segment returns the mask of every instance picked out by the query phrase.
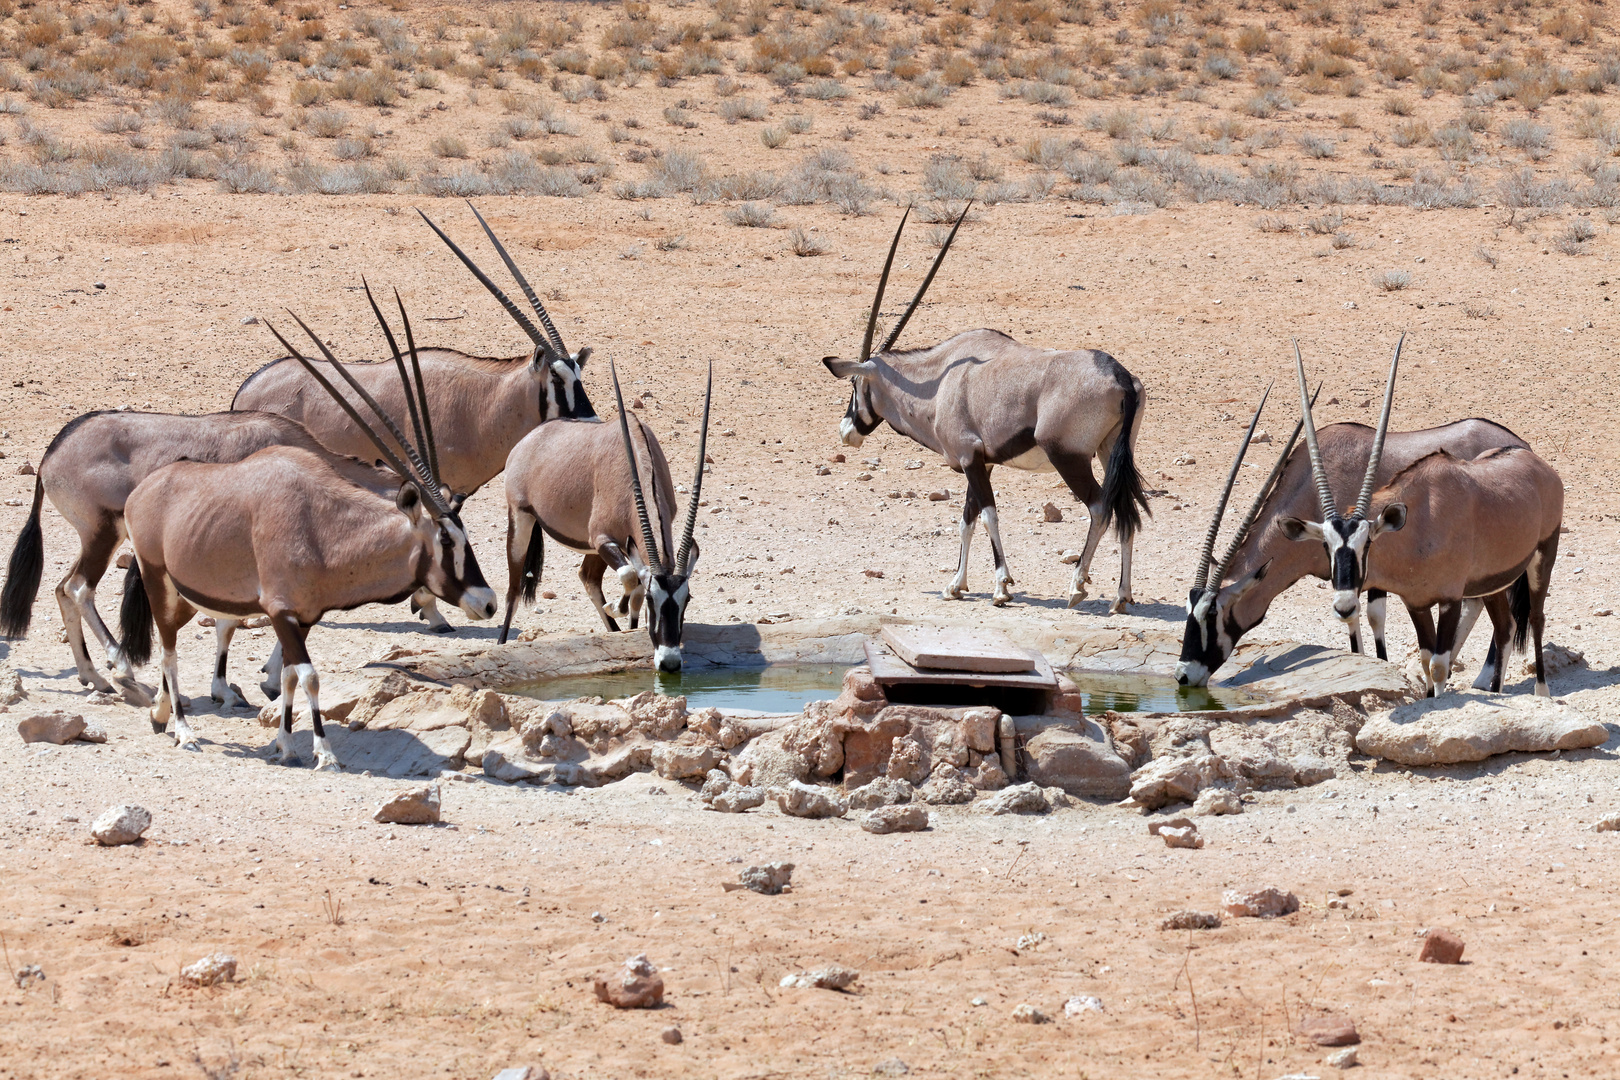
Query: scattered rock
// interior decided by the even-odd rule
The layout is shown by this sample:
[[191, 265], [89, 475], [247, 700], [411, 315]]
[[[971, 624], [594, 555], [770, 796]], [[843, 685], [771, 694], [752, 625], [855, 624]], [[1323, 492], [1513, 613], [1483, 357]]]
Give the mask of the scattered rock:
[[1360, 1043], [1360, 1037], [1352, 1020], [1347, 1016], [1331, 1014], [1302, 1020], [1298, 1029], [1299, 1034], [1318, 1045], [1325, 1046], [1348, 1046]]
[[773, 789], [771, 793], [783, 813], [801, 818], [834, 818], [843, 816], [848, 808], [843, 799], [827, 789], [792, 780], [785, 789]]
[[673, 1026], [662, 1030], [660, 1037], [662, 1042], [669, 1045], [680, 1045], [684, 1040], [683, 1034], [679, 1028]]
[[1292, 892], [1283, 892], [1273, 887], [1249, 891], [1228, 890], [1223, 894], [1222, 907], [1225, 914], [1234, 917], [1249, 917], [1272, 918], [1291, 913], [1300, 909], [1297, 897]]
[[1426, 936], [1419, 957], [1420, 962], [1426, 962], [1442, 964], [1460, 964], [1465, 945], [1462, 939], [1447, 931], [1439, 929], [1430, 929]]
[[1049, 523], [1055, 523], [1063, 521], [1062, 511], [1053, 502], [1046, 502], [1042, 508], [1043, 521]]
[[1049, 1023], [1051, 1018], [1042, 1010], [1028, 1003], [1024, 1003], [1015, 1007], [1011, 1013], [1011, 1018], [1014, 1022], [1034, 1024]]
[[[1575, 667], [1587, 667], [1586, 659], [1582, 650], [1549, 642], [1543, 645], [1542, 654], [1543, 669], [1546, 676], [1551, 677]], [[1535, 675], [1534, 655], [1526, 655], [1521, 669], [1523, 675]], [[1606, 611], [1592, 613], [1596, 616], [1607, 615]]]
[[909, 1073], [909, 1066], [903, 1061], [896, 1058], [875, 1064], [871, 1070], [873, 1075], [884, 1076], [902, 1076]]
[[1354, 1046], [1350, 1046], [1330, 1054], [1325, 1060], [1325, 1064], [1340, 1069], [1348, 1069], [1358, 1065], [1358, 1049]]
[[1615, 814], [1600, 820], [1593, 826], [1593, 830], [1598, 832], [1611, 831], [1620, 831], [1620, 814]]
[[741, 813], [765, 804], [769, 794], [764, 788], [733, 784], [729, 788], [716, 795], [709, 803], [711, 809], [726, 813]]
[[1523, 695], [1486, 698], [1451, 695], [1415, 702], [1369, 719], [1356, 737], [1356, 745], [1362, 752], [1406, 765], [1419, 766], [1477, 761], [1501, 753], [1565, 750], [1601, 746], [1609, 737], [1607, 727], [1560, 700]]
[[435, 824], [441, 821], [441, 793], [439, 785], [431, 784], [399, 792], [378, 807], [373, 816], [375, 822], [386, 824]]
[[908, 781], [880, 777], [849, 793], [846, 800], [850, 810], [872, 810], [880, 807], [910, 803], [917, 790]]
[[859, 971], [836, 965], [831, 965], [818, 969], [784, 976], [780, 983], [783, 988], [846, 990], [860, 977]]
[[27, 990], [35, 983], [43, 983], [47, 981], [47, 977], [41, 966], [36, 964], [30, 964], [19, 969], [14, 978], [19, 988]]
[[237, 961], [235, 957], [222, 953], [215, 953], [204, 957], [181, 969], [181, 980], [190, 985], [204, 987], [231, 981], [235, 975], [237, 967]]
[[928, 493], [927, 498], [931, 501], [939, 502], [949, 500], [950, 494], [948, 490], [936, 490]]
[[738, 873], [741, 887], [765, 895], [777, 895], [790, 888], [791, 878], [795, 865], [791, 863], [772, 863], [749, 866]]
[[1117, 801], [1130, 793], [1132, 788], [1131, 770], [1126, 761], [1115, 752], [1105, 731], [1093, 720], [1081, 716], [1075, 723], [1081, 730], [1051, 725], [1027, 740], [1023, 747], [1028, 778], [1043, 787], [1056, 787], [1073, 796]]
[[1209, 753], [1199, 753], [1186, 756], [1154, 758], [1131, 776], [1130, 797], [1144, 808], [1155, 809], [1177, 802], [1192, 802], [1200, 791], [1220, 779], [1228, 779], [1228, 770], [1221, 758]]
[[876, 834], [923, 831], [929, 827], [929, 813], [927, 807], [921, 804], [905, 804], [878, 807], [868, 812], [860, 821], [860, 827], [865, 831]]
[[0, 669], [0, 705], [8, 706], [16, 704], [26, 699], [28, 695], [19, 675], [14, 670]]
[[1184, 910], [1166, 917], [1160, 924], [1160, 930], [1199, 930], [1220, 928], [1222, 921], [1219, 913]]
[[100, 744], [108, 742], [108, 734], [102, 722], [94, 717], [84, 721], [84, 728], [78, 736], [78, 741]]
[[104, 846], [116, 846], [134, 843], [150, 828], [152, 821], [150, 812], [138, 805], [124, 804], [111, 807], [96, 818], [91, 827], [91, 834], [98, 843]]
[[626, 961], [622, 967], [610, 975], [598, 977], [595, 981], [594, 990], [598, 999], [620, 1009], [657, 1007], [663, 1003], [664, 989], [663, 980], [645, 954], [639, 954]]
[[682, 780], [700, 778], [719, 765], [728, 756], [721, 748], [714, 745], [675, 742], [660, 744], [652, 748], [651, 757], [654, 769], [659, 775], [669, 779]]
[[1100, 999], [1094, 996], [1081, 995], [1069, 998], [1064, 1007], [1064, 1013], [1066, 1017], [1071, 1018], [1090, 1012], [1100, 1013], [1104, 1011], [1104, 1006]]
[[978, 789], [963, 779], [959, 771], [952, 767], [946, 766], [937, 770], [929, 780], [917, 791], [922, 801], [930, 805], [960, 805], [972, 802], [978, 793]]
[[1198, 794], [1190, 813], [1197, 816], [1242, 814], [1243, 810], [1241, 799], [1235, 791], [1223, 788], [1207, 788]]
[[1200, 849], [1204, 847], [1205, 842], [1203, 837], [1199, 835], [1195, 825], [1184, 827], [1167, 827], [1160, 830], [1159, 835], [1164, 841], [1167, 847], [1176, 848]]
[[545, 1068], [536, 1066], [524, 1066], [504, 1069], [495, 1075], [494, 1080], [550, 1080], [550, 1074]]
[[1074, 549], [1065, 549], [1060, 558], [1060, 563], [1067, 565], [1072, 565], [1078, 563], [1082, 557], [1082, 553], [1078, 550]]
[[24, 476], [36, 475], [36, 471], [30, 462], [25, 460], [23, 464], [18, 467], [17, 471], [17, 475]]
[[1001, 815], [1013, 813], [1026, 814], [1047, 813], [1052, 807], [1039, 785], [1031, 782], [1006, 788], [984, 799], [974, 808], [979, 812], [991, 815]]
[[84, 719], [81, 715], [71, 715], [61, 711], [32, 715], [18, 723], [17, 730], [24, 743], [50, 743], [60, 745], [68, 743], [79, 737], [86, 727]]

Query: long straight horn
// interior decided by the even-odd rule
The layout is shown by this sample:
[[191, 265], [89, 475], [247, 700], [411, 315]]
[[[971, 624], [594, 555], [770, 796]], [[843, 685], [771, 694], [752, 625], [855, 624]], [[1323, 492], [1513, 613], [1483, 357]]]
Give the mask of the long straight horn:
[[886, 258], [870, 314], [861, 350], [861, 363], [866, 362], [870, 357], [876, 324], [899, 241], [911, 208], [909, 204], [898, 226]]
[[469, 199], [467, 202], [482, 228], [536, 313], [554, 348], [565, 358], [569, 355], [565, 346], [549, 315], [540, 300], [502, 244]]
[[[1274, 380], [1267, 388], [1252, 418], [1232, 464], [1216, 506], [1199, 555], [1198, 567], [1193, 584], [1193, 589], [1200, 590], [1206, 586], [1215, 543], [1227, 503], [1236, 481], [1241, 466], [1274, 383]], [[1217, 588], [1221, 582], [1217, 576], [1216, 582]]]
[[449, 237], [418, 208], [418, 213], [459, 259], [500, 303], [519, 325], [535, 345], [544, 347], [548, 344], [547, 340], [522, 311], [506, 295]]
[[1354, 511], [1354, 515], [1365, 518], [1368, 513], [1380, 463], [1392, 407], [1392, 401], [1401, 349], [1405, 335], [1404, 331], [1395, 350], [1390, 369], [1380, 416], [1368, 465]]
[[436, 444], [417, 348], [405, 308], [396, 287], [394, 293], [401, 316], [414, 377], [416, 396], [420, 403], [422, 422], [425, 433], [423, 447], [433, 482], [442, 488]]
[[417, 445], [422, 448], [426, 445], [423, 429], [412, 387], [406, 373], [401, 352], [390, 327], [382, 315], [369, 287], [369, 283], [363, 276], [362, 281], [366, 297], [382, 329], [391, 352], [401, 382]]
[[[1296, 424], [1283, 450], [1256, 496], [1230, 543], [1213, 577], [1217, 590], [1224, 580], [1262, 507], [1284, 469], [1300, 435], [1304, 421], [1303, 417]], [[1310, 399], [1313, 406], [1321, 387], [1320, 383]]]
[[621, 430], [629, 465], [633, 497], [639, 520], [648, 564], [660, 575], [666, 572], [663, 565], [649, 517], [640, 481], [633, 444], [630, 436], [626, 411], [614, 363], [610, 359], [610, 369], [619, 415]]
[[1296, 338], [1293, 342], [1301, 398], [1302, 422], [1311, 463], [1312, 471], [1318, 493], [1324, 524], [1337, 516], [1337, 509], [1320, 454], [1302, 360]]
[[676, 575], [685, 576], [689, 573], [688, 560], [695, 528], [705, 464], [706, 438], [709, 425], [713, 367], [712, 359], [709, 364], [709, 369], [695, 477], [682, 533], [674, 563]]
[[914, 312], [918, 307], [941, 265], [959, 229], [970, 209], [972, 200], [970, 200], [954, 224], [926, 276], [903, 315], [886, 339], [880, 351], [885, 352], [892, 348]]
[[415, 474], [389, 447], [346, 398], [332, 385], [312, 362], [304, 356], [266, 319], [264, 324], [296, 361], [300, 363], [335, 401], [374, 445], [395, 472], [404, 480], [420, 483]]
[[[368, 407], [400, 445], [414, 468], [412, 475], [419, 485], [428, 487], [424, 495], [441, 515], [450, 512], [431, 471], [417, 450], [369, 392], [337, 360], [325, 344], [296, 314], [288, 312], [317, 346], [325, 358]], [[323, 378], [323, 384], [330, 387]]]

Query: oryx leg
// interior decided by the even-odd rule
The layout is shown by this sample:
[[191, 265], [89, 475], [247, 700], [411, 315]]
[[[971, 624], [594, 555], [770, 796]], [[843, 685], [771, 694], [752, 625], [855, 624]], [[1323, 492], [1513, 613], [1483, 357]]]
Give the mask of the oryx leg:
[[1532, 638], [1536, 696], [1549, 697], [1551, 692], [1546, 679], [1543, 652], [1544, 610], [1558, 547], [1558, 532], [1555, 528], [1551, 535], [1541, 543], [1526, 569], [1530, 593], [1529, 627]]
[[95, 606], [95, 588], [106, 571], [119, 541], [118, 531], [110, 522], [89, 535], [81, 533], [81, 552], [54, 590], [81, 684], [102, 692], [112, 692], [113, 688], [99, 673], [87, 650], [83, 627], [87, 623], [105, 650], [109, 666], [123, 676], [131, 676], [128, 663], [117, 658], [117, 643], [100, 618]]
[[506, 549], [509, 577], [509, 585], [506, 597], [506, 614], [497, 643], [504, 644], [508, 636], [524, 581], [530, 543], [541, 544], [543, 553], [543, 530], [537, 531], [538, 519], [526, 512], [509, 506]]
[[1436, 696], [1431, 676], [1431, 660], [1436, 650], [1436, 630], [1430, 610], [1426, 607], [1418, 608], [1408, 604], [1407, 609], [1413, 623], [1419, 647], [1420, 666], [1422, 671], [1426, 697]]
[[1458, 629], [1464, 604], [1460, 601], [1442, 601], [1439, 606], [1439, 618], [1433, 654], [1429, 662], [1429, 673], [1435, 696], [1445, 691], [1450, 674], [1452, 660], [1456, 654], [1455, 649]]
[[1387, 592], [1379, 589], [1369, 589], [1367, 593], [1367, 615], [1378, 659], [1388, 661], [1385, 632], [1387, 623]]
[[[1476, 689], [1497, 693], [1501, 692], [1503, 671], [1512, 651], [1512, 638], [1514, 627], [1508, 594], [1505, 590], [1481, 599], [1465, 600], [1462, 621], [1464, 627], [1470, 620], [1469, 610], [1470, 604], [1489, 613], [1493, 629], [1492, 639], [1486, 659], [1472, 685]], [[1463, 630], [1461, 625], [1458, 632], [1458, 652], [1460, 653]]]
[[[1085, 585], [1091, 581], [1090, 566], [1104, 532], [1102, 489], [1093, 475], [1090, 455], [1066, 453], [1057, 447], [1045, 448], [1048, 457], [1076, 499], [1086, 506], [1089, 516], [1088, 532], [1080, 559], [1075, 565], [1069, 591], [1068, 606], [1073, 608], [1088, 596]], [[1126, 603], [1130, 602], [1129, 573], [1132, 546], [1128, 542], [1122, 546], [1122, 573], [1119, 592], [1112, 610], [1122, 611]]]
[[412, 595], [410, 603], [413, 614], [417, 614], [434, 633], [454, 633], [456, 628], [447, 621], [437, 608], [437, 599], [426, 587], [418, 590]]
[[232, 709], [244, 706], [245, 703], [226, 679], [228, 652], [234, 633], [240, 624], [238, 620], [226, 618], [217, 618], [215, 627], [216, 647], [216, 660], [211, 689], [211, 697], [225, 708]]
[[142, 566], [142, 581], [150, 603], [161, 647], [160, 670], [161, 674], [159, 698], [151, 710], [150, 718], [155, 734], [164, 732], [172, 715], [174, 735], [178, 749], [200, 750], [196, 736], [187, 722], [184, 713], [186, 699], [181, 696], [178, 675], [177, 650], [178, 631], [196, 614], [196, 609], [178, 593], [164, 571], [159, 567]]
[[608, 568], [606, 561], [597, 553], [591, 553], [584, 556], [578, 571], [578, 575], [592, 603], [609, 632], [617, 632], [619, 628], [607, 603], [602, 584], [602, 576]]
[[282, 656], [283, 652], [281, 643], [278, 639], [261, 670], [267, 677], [261, 684], [261, 689], [271, 701], [276, 700], [283, 692], [282, 684], [283, 666]]
[[1006, 568], [997, 526], [993, 495], [990, 486], [988, 470], [985, 466], [982, 446], [975, 446], [971, 460], [962, 467], [967, 485], [960, 528], [960, 541], [958, 568], [943, 594], [944, 599], [960, 599], [966, 590], [968, 561], [974, 529], [982, 521], [991, 534], [996, 574], [996, 583], [992, 599], [996, 605], [1004, 604], [1009, 597], [1005, 587], [1012, 582]]
[[270, 617], [281, 648], [284, 663], [281, 673], [282, 697], [280, 726], [276, 737], [281, 762], [285, 764], [298, 759], [292, 744], [293, 700], [295, 688], [302, 687], [309, 706], [314, 734], [315, 770], [341, 771], [341, 767], [327, 739], [318, 700], [319, 680], [307, 651], [306, 641], [309, 628], [305, 627], [292, 614], [274, 614]]

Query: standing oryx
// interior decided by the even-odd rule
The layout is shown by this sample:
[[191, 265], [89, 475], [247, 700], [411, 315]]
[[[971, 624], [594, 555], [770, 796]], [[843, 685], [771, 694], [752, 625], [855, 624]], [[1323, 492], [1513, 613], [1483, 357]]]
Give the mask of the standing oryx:
[[[1511, 602], [1511, 619], [1496, 622], [1492, 656], [1479, 677], [1496, 693], [1512, 646], [1524, 644], [1526, 625], [1534, 638], [1535, 694], [1549, 696], [1542, 658], [1544, 610], [1562, 522], [1564, 487], [1555, 470], [1526, 447], [1495, 448], [1465, 460], [1440, 449], [1416, 460], [1374, 490], [1393, 393], [1399, 349], [1392, 364], [1380, 423], [1357, 499], [1348, 517], [1342, 516], [1324, 468], [1305, 391], [1305, 375], [1297, 344], [1295, 350], [1307, 446], [1320, 503], [1321, 522], [1290, 516], [1278, 520], [1283, 534], [1293, 540], [1320, 542], [1330, 560], [1334, 612], [1344, 620], [1354, 616], [1363, 587], [1399, 593], [1414, 622], [1430, 698], [1446, 687], [1465, 599], [1488, 597]], [[1438, 631], [1428, 609], [1439, 605]]]
[[[1069, 607], [1085, 598], [1092, 557], [1111, 519], [1121, 547], [1121, 574], [1112, 612], [1123, 612], [1131, 600], [1130, 573], [1133, 539], [1148, 505], [1133, 455], [1145, 398], [1142, 384], [1106, 353], [1091, 350], [1055, 351], [1024, 345], [998, 331], [985, 329], [962, 332], [931, 348], [896, 351], [892, 348], [923, 297], [963, 220], [959, 218], [910, 304], [875, 355], [872, 350], [874, 329], [905, 219], [903, 215], [883, 267], [858, 362], [827, 356], [822, 362], [835, 377], [851, 379], [853, 393], [839, 430], [844, 444], [857, 447], [881, 422], [937, 453], [966, 479], [958, 568], [943, 595], [960, 599], [966, 587], [969, 549], [974, 528], [982, 521], [991, 543], [996, 579], [992, 602], [998, 606], [1009, 600], [1012, 580], [1001, 541], [990, 471], [996, 464], [1036, 472], [1056, 471], [1090, 513], [1089, 532], [1069, 589]], [[1102, 485], [1097, 484], [1090, 465], [1094, 456], [1107, 461]]]
[[[512, 448], [536, 426], [556, 418], [594, 419], [596, 415], [580, 378], [591, 351], [587, 346], [570, 355], [541, 301], [475, 207], [475, 215], [544, 327], [544, 334], [445, 233], [423, 214], [423, 219], [496, 298], [534, 344], [532, 352], [512, 358], [476, 357], [450, 349], [422, 349], [416, 392], [433, 397], [439, 426], [433, 434], [439, 455], [440, 478], [453, 491], [471, 494], [501, 471]], [[232, 408], [277, 412], [298, 421], [330, 450], [367, 459], [376, 457], [366, 436], [354, 427], [340, 403], [322, 392], [303, 367], [287, 356], [256, 371], [238, 389]], [[348, 372], [395, 418], [405, 417], [406, 389], [395, 380], [388, 364], [344, 364]], [[443, 633], [453, 629], [438, 613], [430, 595], [424, 593], [413, 600], [433, 629]], [[396, 455], [402, 449], [390, 441]]]
[[[632, 429], [614, 370], [613, 385], [619, 412], [619, 431], [602, 422], [555, 422], [538, 427], [513, 449], [505, 474], [509, 522], [507, 538], [509, 585], [500, 642], [505, 642], [519, 597], [532, 603], [542, 575], [545, 533], [568, 548], [585, 553], [578, 575], [609, 632], [619, 630], [601, 584], [605, 570], [614, 570], [624, 593], [617, 606], [619, 615], [628, 613], [634, 630], [644, 598], [658, 669], [680, 671], [685, 612], [689, 599], [689, 580], [700, 551], [693, 537], [701, 492], [712, 391], [712, 363], [707, 383], [697, 456], [697, 469], [678, 546], [672, 543], [674, 488], [666, 458], [652, 430], [637, 417]], [[644, 495], [638, 459], [644, 460], [652, 491], [651, 506]]]
[[[1189, 592], [1188, 613], [1177, 675], [1181, 684], [1204, 685], [1231, 655], [1241, 637], [1262, 622], [1274, 598], [1306, 576], [1329, 580], [1332, 569], [1321, 548], [1291, 542], [1282, 529], [1280, 519], [1312, 515], [1319, 503], [1308, 453], [1294, 453], [1300, 426], [1295, 431], [1254, 500], [1220, 564], [1212, 571], [1213, 544], [1237, 473], [1236, 462], [1217, 504]], [[1514, 433], [1499, 424], [1476, 418], [1416, 431], [1387, 432], [1378, 464], [1377, 482], [1385, 482], [1418, 459], [1441, 449], [1465, 459], [1498, 447], [1527, 447]], [[1318, 432], [1321, 466], [1336, 489], [1348, 489], [1364, 480], [1372, 451], [1375, 429], [1356, 423], [1337, 423]], [[1384, 621], [1382, 593], [1369, 589], [1368, 613], [1381, 659]], [[1505, 608], [1487, 599], [1484, 606], [1495, 622], [1507, 617]], [[1246, 437], [1236, 456], [1240, 463], [1249, 444]]]
[[[232, 621], [260, 612], [268, 615], [282, 653], [280, 726], [277, 741], [283, 763], [296, 756], [290, 743], [294, 686], [303, 687], [312, 714], [317, 768], [339, 768], [326, 737], [318, 702], [318, 679], [305, 645], [309, 630], [327, 611], [398, 601], [420, 588], [461, 607], [471, 619], [491, 619], [496, 611], [494, 594], [482, 576], [465, 531], [432, 466], [435, 456], [426, 396], [412, 405], [413, 427], [421, 409], [415, 447], [356, 380], [350, 385], [389, 430], [409, 465], [351, 407], [350, 416], [402, 480], [390, 489], [377, 483], [377, 472], [359, 460], [275, 446], [228, 465], [178, 462], [155, 472], [134, 489], [124, 510], [135, 552], [120, 617], [124, 652], [135, 665], [149, 660], [154, 615], [162, 645], [162, 687], [150, 720], [162, 732], [172, 712], [178, 745], [194, 749], [197, 742], [182, 713], [175, 649], [177, 632], [199, 609]], [[329, 394], [338, 396], [317, 367], [275, 334]], [[339, 374], [348, 375], [310, 330], [298, 320]]]
[[[87, 650], [83, 626], [89, 625], [122, 691], [132, 699], [145, 700], [132, 679], [128, 664], [117, 659], [117, 643], [95, 608], [95, 591], [125, 534], [124, 508], [131, 491], [153, 471], [182, 459], [203, 463], [235, 462], [269, 446], [292, 446], [320, 455], [328, 452], [297, 422], [269, 412], [232, 412], [196, 416], [110, 411], [89, 413], [70, 422], [56, 435], [39, 463], [31, 512], [12, 552], [0, 604], [0, 633], [11, 638], [27, 634], [45, 562], [40, 517], [45, 497], [80, 535], [80, 551], [54, 590], [81, 684], [103, 692], [113, 691]], [[225, 677], [224, 656], [235, 622], [223, 620], [216, 626], [217, 650], [212, 696], [229, 706], [238, 702]]]

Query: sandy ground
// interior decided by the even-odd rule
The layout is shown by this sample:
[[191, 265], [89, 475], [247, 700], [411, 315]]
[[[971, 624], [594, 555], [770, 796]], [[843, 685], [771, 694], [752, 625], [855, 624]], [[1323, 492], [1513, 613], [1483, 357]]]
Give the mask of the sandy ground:
[[[1369, 1076], [1594, 1076], [1609, 1070], [1620, 1008], [1601, 960], [1613, 950], [1614, 835], [1584, 831], [1613, 808], [1613, 749], [1412, 774], [1369, 766], [1313, 789], [1261, 794], [1244, 816], [1209, 821], [1203, 851], [1163, 851], [1138, 818], [1101, 805], [1023, 821], [942, 810], [933, 832], [900, 839], [775, 815], [718, 819], [647, 777], [581, 795], [447, 783], [445, 828], [370, 825], [368, 811], [398, 783], [269, 767], [254, 757], [266, 734], [243, 715], [200, 717], [205, 753], [179, 756], [135, 709], [86, 704], [43, 589], [34, 634], [6, 653], [31, 695], [8, 719], [57, 705], [107, 718], [112, 742], [44, 750], [0, 738], [0, 926], [9, 969], [40, 964], [44, 984], [0, 985], [0, 1077], [489, 1075], [508, 1064], [543, 1063], [557, 1076], [843, 1076], [899, 1058], [917, 1075], [1259, 1076], [1323, 1072], [1322, 1051], [1286, 1034], [1304, 1013], [1330, 1009], [1355, 1017]], [[1198, 535], [1247, 412], [1269, 378], [1287, 379], [1290, 334], [1327, 385], [1320, 421], [1369, 418], [1396, 335], [1409, 331], [1394, 421], [1401, 428], [1481, 414], [1508, 424], [1560, 470], [1568, 488], [1565, 535], [1548, 610], [1549, 639], [1585, 650], [1591, 668], [1553, 678], [1553, 690], [1602, 717], [1616, 704], [1614, 621], [1591, 613], [1615, 605], [1613, 451], [1600, 420], [1614, 412], [1610, 239], [1577, 259], [1546, 253], [1546, 236], [1506, 225], [1504, 211], [1350, 210], [1360, 246], [1327, 253], [1321, 238], [1256, 231], [1253, 211], [1213, 205], [1115, 217], [1086, 206], [996, 206], [966, 228], [906, 341], [991, 325], [1037, 345], [1105, 347], [1149, 388], [1138, 459], [1159, 496], [1137, 549], [1132, 616], [1107, 617], [1118, 555], [1105, 541], [1083, 609], [1064, 611], [1062, 551], [1084, 538], [1084, 516], [1047, 476], [995, 476], [1021, 614], [1062, 624], [1177, 626]], [[725, 226], [721, 208], [671, 200], [640, 207], [599, 199], [480, 201], [536, 282], [562, 291], [549, 305], [569, 343], [597, 347], [586, 383], [606, 413], [610, 356], [661, 436], [697, 416], [705, 362], [717, 365], [712, 471], [690, 618], [700, 621], [858, 610], [958, 616], [988, 602], [989, 552], [980, 538], [965, 604], [937, 598], [955, 553], [962, 482], [916, 446], [883, 431], [823, 477], [848, 391], [820, 368], [820, 356], [852, 353], [897, 210], [846, 220], [824, 206], [784, 209], [784, 220], [820, 230], [829, 254], [795, 259], [780, 232]], [[73, 416], [96, 407], [225, 408], [239, 380], [275, 354], [265, 329], [241, 322], [292, 305], [349, 357], [377, 355], [381, 345], [357, 291], [360, 276], [401, 289], [428, 342], [499, 354], [517, 351], [515, 329], [409, 212], [414, 198], [234, 198], [189, 189], [69, 200], [0, 198], [4, 247], [0, 533], [15, 535], [33, 481], [11, 474]], [[310, 637], [321, 670], [342, 671], [421, 631], [401, 606], [339, 614]], [[1166, 911], [1216, 908], [1222, 889], [1262, 884], [1295, 890], [1300, 914], [1193, 935], [1155, 929]], [[666, 970], [666, 1010], [619, 1014], [591, 998], [590, 977], [643, 950]], [[1338, 645], [1325, 594], [1303, 584], [1280, 600], [1264, 632]], [[565, 557], [554, 553], [545, 585], [558, 593], [517, 625], [588, 631], [595, 623]], [[145, 803], [157, 821], [142, 847], [88, 847], [87, 822], [109, 802]], [[736, 860], [796, 862], [792, 895], [722, 894]], [[499, 573], [500, 483], [472, 497], [466, 512], [487, 571]], [[856, 994], [780, 990], [782, 974], [827, 961], [862, 970]], [[239, 957], [239, 982], [203, 992], [179, 987], [177, 967], [217, 949]], [[1418, 966], [1416, 931], [1445, 925], [1469, 941], [1464, 967]], [[1022, 1001], [1058, 1015], [1071, 994], [1096, 994], [1107, 1011], [1029, 1028], [1007, 1018]], [[187, 630], [180, 670], [191, 693], [205, 694], [211, 638]], [[231, 668], [252, 697], [269, 636], [247, 634]], [[914, 235], [897, 264], [894, 312], [933, 253]], [[73, 550], [62, 520], [46, 512], [47, 591]], [[1413, 272], [1409, 290], [1380, 293], [1369, 276], [1392, 267]], [[686, 235], [687, 249], [619, 254], [666, 232]], [[435, 217], [471, 240], [471, 215], [442, 201]], [[690, 468], [693, 438], [664, 438], [677, 474]], [[1296, 414], [1278, 393], [1263, 426], [1284, 432]], [[1404, 655], [1411, 627], [1392, 614], [1392, 652]], [[941, 504], [902, 496], [939, 487], [957, 497]], [[1045, 500], [1066, 508], [1063, 524], [1039, 523]], [[1473, 255], [1483, 241], [1501, 253], [1494, 271]]]

